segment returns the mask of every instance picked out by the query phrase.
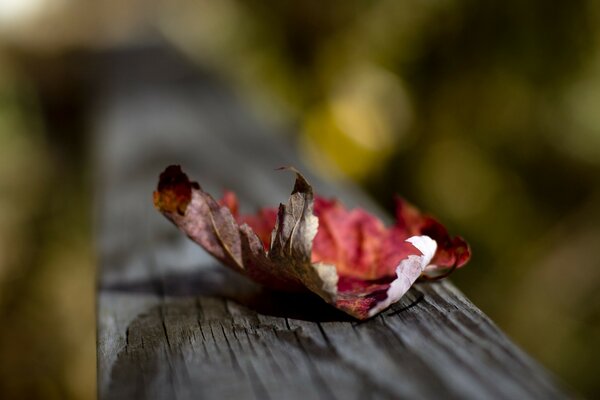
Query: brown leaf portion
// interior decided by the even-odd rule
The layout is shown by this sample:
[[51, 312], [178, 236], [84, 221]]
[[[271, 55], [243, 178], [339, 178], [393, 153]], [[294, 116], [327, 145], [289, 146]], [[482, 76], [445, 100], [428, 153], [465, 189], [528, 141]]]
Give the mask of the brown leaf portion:
[[260, 283], [273, 289], [285, 291], [306, 291], [306, 287], [294, 276], [287, 270], [280, 265], [272, 261], [265, 251], [261, 240], [247, 224], [240, 226], [240, 231], [243, 263], [245, 272], [250, 278]]
[[179, 166], [169, 166], [160, 176], [158, 187], [154, 194], [155, 205], [162, 213], [191, 238], [221, 262], [237, 270], [242, 270], [241, 248], [238, 228], [236, 222], [228, 208], [220, 206], [210, 195], [202, 191], [198, 183], [191, 182]]
[[334, 301], [337, 290], [336, 288], [338, 277], [335, 266], [324, 264], [311, 264], [312, 245], [318, 229], [319, 221], [313, 212], [314, 196], [312, 188], [301, 173], [292, 168], [287, 168], [296, 173], [295, 185], [287, 204], [280, 204], [276, 226], [272, 236], [269, 258], [284, 269], [286, 274], [293, 276], [305, 285], [310, 290], [330, 302]]
[[229, 207], [237, 214], [237, 201], [232, 194], [224, 196], [220, 203], [215, 200], [196, 183], [189, 180], [179, 166], [170, 166], [162, 173], [157, 190], [154, 194], [155, 203], [160, 211], [189, 237], [224, 264], [246, 275], [261, 284], [279, 290], [295, 291], [315, 288], [317, 292], [322, 291], [317, 272], [310, 263], [311, 242], [317, 230], [318, 220], [312, 214], [312, 188], [298, 172], [296, 185], [287, 205], [280, 205], [277, 225], [273, 235], [273, 244], [270, 252], [266, 252], [262, 241], [246, 222], [241, 221], [241, 227]]
[[262, 208], [255, 214], [240, 214], [238, 200], [236, 196], [233, 192], [226, 190], [219, 202], [219, 204], [227, 206], [230, 210], [239, 225], [248, 224], [252, 230], [260, 239], [263, 244], [265, 252], [270, 249], [271, 236], [276, 223], [278, 213], [276, 208]]

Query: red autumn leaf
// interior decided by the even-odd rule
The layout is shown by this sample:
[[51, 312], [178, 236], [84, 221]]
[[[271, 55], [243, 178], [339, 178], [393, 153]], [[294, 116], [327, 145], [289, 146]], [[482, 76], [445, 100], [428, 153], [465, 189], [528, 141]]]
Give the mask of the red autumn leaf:
[[254, 215], [241, 215], [238, 210], [238, 200], [232, 192], [226, 192], [218, 203], [196, 183], [190, 181], [179, 166], [170, 166], [161, 174], [157, 190], [154, 194], [154, 204], [160, 211], [191, 238], [224, 264], [271, 288], [291, 291], [310, 290], [339, 309], [359, 319], [369, 318], [400, 299], [420, 276], [428, 277], [431, 272], [452, 270], [465, 264], [470, 256], [468, 245], [462, 238], [451, 238], [444, 227], [431, 217], [422, 215], [412, 206], [402, 200], [397, 200], [397, 223], [388, 229], [378, 218], [360, 209], [346, 210], [341, 203], [313, 195], [312, 187], [298, 171], [292, 169], [296, 174], [295, 186], [287, 203], [275, 208], [264, 208]]

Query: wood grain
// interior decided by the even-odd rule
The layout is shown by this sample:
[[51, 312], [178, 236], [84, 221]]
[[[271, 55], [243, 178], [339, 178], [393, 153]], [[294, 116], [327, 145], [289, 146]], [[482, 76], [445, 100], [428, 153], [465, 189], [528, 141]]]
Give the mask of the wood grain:
[[479, 310], [449, 282], [416, 285], [402, 301], [372, 320], [360, 324], [313, 297], [269, 292], [217, 264], [153, 210], [151, 196], [159, 173], [168, 164], [178, 163], [208, 191], [217, 194], [224, 188], [235, 189], [248, 209], [283, 202], [292, 188], [293, 176], [272, 169], [291, 164], [303, 169], [319, 193], [338, 196], [350, 205], [358, 204], [380, 214], [371, 201], [350, 184], [325, 182], [312, 175], [283, 137], [270, 134], [240, 106], [240, 101], [212, 77], [199, 72], [175, 54], [160, 48], [148, 47], [102, 55], [95, 77], [98, 101], [91, 108], [90, 123], [94, 131], [99, 268], [98, 285], [98, 371], [99, 399], [354, 399], [441, 398], [552, 399], [569, 397], [548, 373], [518, 348]]

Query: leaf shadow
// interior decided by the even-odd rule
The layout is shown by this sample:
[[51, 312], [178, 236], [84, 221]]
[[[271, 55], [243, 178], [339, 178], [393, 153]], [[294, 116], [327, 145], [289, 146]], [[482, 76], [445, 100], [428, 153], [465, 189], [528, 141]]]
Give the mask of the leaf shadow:
[[317, 296], [311, 293], [292, 293], [270, 290], [255, 283], [240, 274], [218, 265], [206, 267], [201, 267], [194, 271], [170, 272], [145, 279], [135, 279], [101, 284], [98, 289], [103, 292], [108, 292], [128, 294], [153, 294], [160, 297], [171, 297], [175, 298], [190, 297], [217, 297], [233, 301], [260, 314], [276, 317], [287, 318], [317, 322], [355, 322], [356, 320], [326, 303]]

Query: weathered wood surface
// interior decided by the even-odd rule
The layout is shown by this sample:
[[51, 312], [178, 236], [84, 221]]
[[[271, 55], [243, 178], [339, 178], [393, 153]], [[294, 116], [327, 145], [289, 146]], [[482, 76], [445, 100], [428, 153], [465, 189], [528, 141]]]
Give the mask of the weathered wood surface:
[[[514, 345], [496, 326], [449, 282], [417, 285], [400, 303], [368, 322], [356, 323], [315, 298], [269, 293], [220, 266], [156, 212], [150, 199], [160, 171], [168, 164], [179, 163], [208, 190], [216, 194], [223, 188], [235, 189], [249, 208], [285, 201], [292, 186], [293, 176], [272, 169], [289, 163], [303, 168], [292, 148], [279, 138], [268, 134], [241, 107], [238, 100], [212, 79], [189, 68], [173, 55], [156, 55], [152, 49], [108, 56], [98, 76], [99, 101], [92, 110], [91, 119], [94, 129], [97, 182], [99, 278], [98, 295], [98, 382], [100, 399], [389, 399], [394, 398], [547, 399], [568, 397], [539, 365]], [[372, 203], [352, 187], [324, 182], [308, 174], [319, 193], [335, 194], [349, 203], [359, 203], [376, 211]]]

